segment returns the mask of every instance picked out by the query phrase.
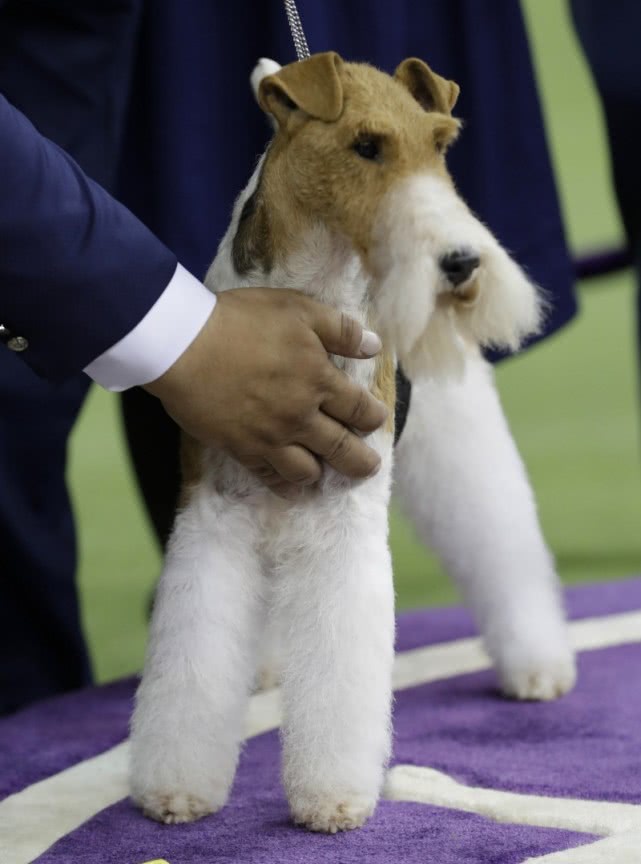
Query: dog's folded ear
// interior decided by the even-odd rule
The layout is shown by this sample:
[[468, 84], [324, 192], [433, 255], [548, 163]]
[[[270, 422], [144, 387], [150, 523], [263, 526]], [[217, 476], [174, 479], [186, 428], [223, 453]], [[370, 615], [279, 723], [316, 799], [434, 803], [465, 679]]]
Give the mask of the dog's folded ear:
[[266, 77], [261, 81], [258, 91], [258, 101], [262, 109], [274, 117], [281, 128], [286, 128], [295, 112], [303, 112], [310, 117], [328, 122], [337, 120], [343, 111], [343, 89], [340, 72], [344, 61], [333, 51], [313, 55], [308, 59], [287, 65], [274, 74]]
[[416, 100], [425, 110], [430, 112], [434, 111], [446, 114], [450, 114], [457, 100], [460, 90], [459, 86], [453, 81], [445, 79], [432, 71], [425, 62], [417, 58], [408, 58], [401, 63], [394, 72], [394, 78], [404, 85]]

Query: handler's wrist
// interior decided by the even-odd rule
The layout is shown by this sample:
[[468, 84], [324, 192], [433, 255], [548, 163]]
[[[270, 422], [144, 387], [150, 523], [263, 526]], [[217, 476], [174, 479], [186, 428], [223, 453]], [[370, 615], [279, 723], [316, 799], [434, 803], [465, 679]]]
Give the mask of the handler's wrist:
[[137, 385], [144, 386], [161, 378], [189, 348], [203, 328], [216, 304], [216, 296], [178, 263], [174, 275], [161, 295], [137, 326], [117, 343], [89, 364], [83, 371], [106, 389], [113, 391], [121, 391]]

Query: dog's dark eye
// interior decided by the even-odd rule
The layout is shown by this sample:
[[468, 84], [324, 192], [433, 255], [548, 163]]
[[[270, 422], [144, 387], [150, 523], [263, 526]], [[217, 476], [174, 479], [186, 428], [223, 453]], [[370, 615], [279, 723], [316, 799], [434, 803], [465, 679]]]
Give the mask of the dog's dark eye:
[[371, 136], [364, 136], [357, 139], [352, 146], [355, 152], [364, 159], [375, 161], [379, 159], [381, 151], [380, 141], [378, 138]]

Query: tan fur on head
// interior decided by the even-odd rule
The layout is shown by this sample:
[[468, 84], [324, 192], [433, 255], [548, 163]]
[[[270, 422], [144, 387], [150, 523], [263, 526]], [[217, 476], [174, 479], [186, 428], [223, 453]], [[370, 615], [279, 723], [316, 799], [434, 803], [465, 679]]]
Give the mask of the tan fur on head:
[[[261, 182], [261, 197], [269, 202], [269, 215], [275, 255], [288, 254], [295, 239], [307, 225], [321, 222], [350, 240], [367, 263], [374, 218], [383, 194], [401, 178], [420, 170], [430, 170], [448, 179], [443, 156], [447, 147], [457, 136], [459, 124], [448, 112], [425, 111], [422, 93], [428, 87], [434, 88], [433, 99], [441, 103], [451, 91], [450, 83], [435, 75], [423, 63], [421, 69], [430, 78], [412, 92], [414, 61], [396, 79], [366, 64], [345, 63], [333, 52], [287, 66], [258, 80], [257, 101], [277, 122], [276, 134], [266, 155]], [[373, 141], [380, 150], [380, 158], [369, 160], [357, 154], [358, 143]]]

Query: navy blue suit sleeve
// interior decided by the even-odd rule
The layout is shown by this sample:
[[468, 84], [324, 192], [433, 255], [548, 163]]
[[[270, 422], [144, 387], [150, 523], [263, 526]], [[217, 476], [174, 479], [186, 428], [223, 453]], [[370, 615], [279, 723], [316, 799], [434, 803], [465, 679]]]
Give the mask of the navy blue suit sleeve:
[[56, 381], [79, 371], [132, 330], [158, 298], [171, 279], [177, 264], [176, 257], [127, 209], [83, 173], [77, 164], [61, 149], [38, 133], [28, 120], [0, 95], [0, 323], [29, 341], [29, 347], [20, 355], [38, 374]]

